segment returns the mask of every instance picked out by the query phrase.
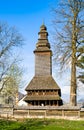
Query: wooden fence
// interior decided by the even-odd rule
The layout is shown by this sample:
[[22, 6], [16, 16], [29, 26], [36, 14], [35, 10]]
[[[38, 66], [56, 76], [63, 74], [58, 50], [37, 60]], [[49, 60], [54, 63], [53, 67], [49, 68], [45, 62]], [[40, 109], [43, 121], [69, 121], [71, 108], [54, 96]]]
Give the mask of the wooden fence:
[[84, 108], [76, 107], [78, 106], [74, 107], [68, 106], [69, 107], [65, 106], [56, 107], [50, 106], [52, 107], [46, 106], [47, 107], [41, 106], [36, 107], [38, 106], [31, 107], [33, 106], [29, 107], [21, 107], [5, 106], [0, 106], [0, 117], [13, 118], [55, 118], [60, 117], [58, 118], [63, 118], [67, 117], [70, 118], [70, 117], [78, 119], [81, 118], [83, 119], [84, 117]]

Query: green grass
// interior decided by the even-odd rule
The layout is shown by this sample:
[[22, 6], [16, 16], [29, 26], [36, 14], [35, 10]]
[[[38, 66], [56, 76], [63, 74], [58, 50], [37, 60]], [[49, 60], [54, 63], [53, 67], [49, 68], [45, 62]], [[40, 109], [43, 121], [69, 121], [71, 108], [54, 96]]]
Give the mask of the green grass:
[[21, 121], [15, 121], [1, 120], [0, 118], [0, 130], [84, 130], [84, 121], [77, 121], [63, 120], [49, 119], [29, 119]]

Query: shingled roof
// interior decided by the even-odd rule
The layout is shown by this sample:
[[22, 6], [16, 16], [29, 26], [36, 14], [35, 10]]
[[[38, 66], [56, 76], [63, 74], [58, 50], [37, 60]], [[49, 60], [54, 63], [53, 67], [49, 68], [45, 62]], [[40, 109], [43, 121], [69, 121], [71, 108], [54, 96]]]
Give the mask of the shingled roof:
[[37, 76], [39, 77], [35, 76], [34, 76], [32, 80], [30, 82], [26, 88], [26, 91], [31, 90], [54, 90], [52, 89], [56, 90], [60, 89], [56, 82], [55, 81], [52, 76]]
[[34, 95], [28, 96], [28, 94], [25, 98], [25, 102], [27, 99], [27, 101], [36, 100], [41, 100], [39, 101], [44, 100], [61, 100], [60, 96], [58, 95], [40, 95], [36, 96], [38, 95]]

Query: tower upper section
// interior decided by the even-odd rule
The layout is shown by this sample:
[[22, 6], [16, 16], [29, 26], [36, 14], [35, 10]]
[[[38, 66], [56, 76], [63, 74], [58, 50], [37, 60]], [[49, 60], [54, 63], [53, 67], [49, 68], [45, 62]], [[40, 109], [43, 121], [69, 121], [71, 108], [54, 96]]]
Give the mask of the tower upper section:
[[43, 24], [40, 28], [40, 32], [38, 34], [39, 36], [38, 41], [36, 45], [36, 50], [34, 51], [51, 51], [50, 48], [50, 43], [48, 41], [48, 34], [46, 26]]
[[38, 33], [39, 37], [38, 41], [36, 45], [36, 49], [34, 50], [35, 56], [35, 76], [50, 76], [52, 73], [52, 51], [50, 49], [50, 45], [48, 41], [48, 34], [46, 26], [43, 24], [40, 28], [40, 32]]

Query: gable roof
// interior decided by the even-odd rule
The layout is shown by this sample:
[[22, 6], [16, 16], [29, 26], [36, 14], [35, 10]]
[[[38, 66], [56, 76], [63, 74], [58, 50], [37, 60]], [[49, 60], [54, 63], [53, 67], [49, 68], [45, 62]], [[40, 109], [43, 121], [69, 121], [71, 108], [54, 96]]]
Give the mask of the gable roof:
[[56, 82], [55, 81], [52, 76], [37, 76], [39, 77], [35, 76], [34, 76], [32, 80], [30, 82], [26, 88], [26, 91], [31, 90], [56, 90], [60, 89]]

